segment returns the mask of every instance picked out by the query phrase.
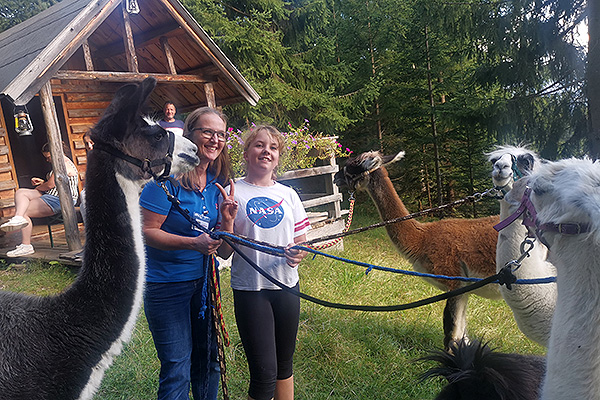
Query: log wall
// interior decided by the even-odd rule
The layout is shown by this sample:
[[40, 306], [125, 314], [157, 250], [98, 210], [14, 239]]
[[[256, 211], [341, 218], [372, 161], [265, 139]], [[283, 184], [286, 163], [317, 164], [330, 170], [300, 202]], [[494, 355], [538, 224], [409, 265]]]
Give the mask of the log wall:
[[51, 80], [53, 95], [58, 95], [62, 98], [65, 122], [68, 129], [69, 144], [73, 160], [79, 171], [80, 175], [80, 191], [85, 181], [85, 174], [87, 159], [83, 135], [97, 122], [112, 99], [116, 90], [122, 85], [115, 83], [105, 83], [90, 81], [83, 81], [69, 80], [67, 81]]
[[2, 109], [0, 106], [0, 217], [11, 217], [14, 213], [14, 194], [17, 188], [17, 178], [11, 152], [10, 143], [8, 139], [7, 129]]

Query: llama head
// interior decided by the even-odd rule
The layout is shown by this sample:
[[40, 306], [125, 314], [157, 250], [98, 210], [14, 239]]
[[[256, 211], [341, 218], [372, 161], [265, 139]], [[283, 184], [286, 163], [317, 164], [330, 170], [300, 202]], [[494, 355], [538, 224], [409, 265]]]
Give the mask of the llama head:
[[489, 160], [492, 164], [492, 178], [495, 188], [499, 189], [506, 193], [512, 189], [514, 181], [519, 178], [518, 174], [526, 175], [530, 173], [540, 164], [540, 160], [536, 153], [524, 147], [519, 147], [507, 145], [505, 146], [497, 146], [495, 150], [487, 154]]
[[[111, 103], [105, 111], [102, 117], [92, 130], [90, 136], [95, 146], [102, 148], [113, 148], [128, 156], [138, 160], [159, 160], [166, 157], [171, 145], [168, 132], [158, 125], [142, 115], [143, 108], [156, 85], [156, 79], [148, 78], [138, 84], [128, 84], [120, 88], [116, 93]], [[196, 145], [187, 139], [176, 135], [172, 155], [171, 173], [175, 174], [187, 171], [199, 164]], [[131, 180], [149, 180], [153, 176], [147, 171], [145, 172], [139, 167], [120, 159], [117, 163], [118, 173]], [[167, 168], [164, 164], [153, 166], [152, 171], [155, 175], [159, 175]]]
[[366, 190], [370, 178], [370, 174], [381, 167], [397, 161], [403, 158], [405, 153], [402, 151], [394, 156], [382, 156], [380, 152], [374, 151], [363, 153], [356, 157], [348, 159], [344, 167], [334, 175], [334, 183], [341, 188], [347, 187], [350, 191], [359, 190]]
[[[550, 162], [543, 165], [527, 179], [528, 185], [532, 190], [530, 197], [536, 209], [538, 225], [543, 224], [577, 224], [586, 225], [596, 243], [600, 242], [600, 162], [595, 162], [588, 158], [582, 159], [573, 158], [554, 162]], [[551, 246], [561, 234], [545, 230], [544, 237]]]

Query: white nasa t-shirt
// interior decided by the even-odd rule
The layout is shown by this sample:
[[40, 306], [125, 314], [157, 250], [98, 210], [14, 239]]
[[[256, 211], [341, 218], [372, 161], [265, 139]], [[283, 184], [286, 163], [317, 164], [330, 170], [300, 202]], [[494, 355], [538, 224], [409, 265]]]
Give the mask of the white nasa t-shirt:
[[[266, 187], [253, 185], [243, 180], [235, 182], [235, 199], [238, 203], [238, 210], [234, 223], [234, 233], [271, 244], [283, 246], [294, 242], [294, 238], [303, 235], [311, 228], [307, 215], [295, 190], [291, 188], [276, 182], [273, 186]], [[260, 267], [277, 280], [289, 287], [295, 286], [299, 279], [297, 268], [293, 268], [288, 265], [285, 258], [271, 255], [239, 244], [239, 249]], [[231, 288], [238, 290], [257, 291], [263, 289], [280, 289], [257, 272], [238, 254], [234, 253], [231, 270]]]

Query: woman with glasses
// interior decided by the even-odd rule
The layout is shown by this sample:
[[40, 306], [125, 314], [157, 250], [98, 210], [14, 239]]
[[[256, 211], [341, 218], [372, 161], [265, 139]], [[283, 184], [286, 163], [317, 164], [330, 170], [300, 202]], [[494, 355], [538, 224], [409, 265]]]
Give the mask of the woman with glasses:
[[[140, 198], [147, 255], [147, 280], [144, 302], [145, 312], [161, 364], [158, 393], [158, 399], [189, 399], [190, 386], [194, 400], [216, 399], [220, 374], [217, 353], [216, 333], [213, 328], [209, 297], [208, 258], [216, 253], [222, 240], [215, 240], [192, 224], [174, 208], [161, 187], [154, 182], [146, 185]], [[234, 218], [237, 212], [237, 205], [221, 186], [229, 183], [231, 169], [226, 146], [226, 116], [213, 108], [203, 107], [192, 112], [185, 121], [184, 135], [198, 146], [199, 165], [188, 173], [175, 177], [179, 185], [165, 182], [168, 189], [179, 201], [182, 208], [189, 210], [191, 217], [202, 227], [211, 229], [217, 224], [219, 194], [224, 198], [221, 207], [221, 230], [232, 232]]]

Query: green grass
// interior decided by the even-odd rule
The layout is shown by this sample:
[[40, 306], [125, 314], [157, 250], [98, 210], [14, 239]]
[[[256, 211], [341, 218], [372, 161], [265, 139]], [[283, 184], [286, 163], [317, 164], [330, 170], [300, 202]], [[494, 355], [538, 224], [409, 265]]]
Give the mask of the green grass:
[[[443, 384], [438, 381], [419, 382], [418, 378], [430, 365], [416, 360], [430, 350], [440, 348], [443, 340], [442, 319], [443, 302], [403, 312], [371, 313], [330, 309], [302, 300], [295, 366], [296, 399], [433, 399]], [[333, 302], [376, 305], [400, 304], [428, 297], [440, 293], [418, 278], [378, 271], [365, 275], [364, 269], [319, 257], [313, 260], [309, 257], [301, 264], [301, 288], [305, 293]], [[107, 373], [95, 400], [143, 400], [155, 398], [159, 366], [145, 318], [142, 311], [132, 339]], [[483, 338], [502, 351], [544, 355], [544, 349], [525, 338], [517, 328], [510, 310], [505, 303], [472, 296], [469, 303], [468, 328], [471, 337]], [[31, 265], [25, 269], [0, 264], [0, 288], [42, 294], [58, 292], [74, 278], [74, 271], [59, 265]], [[395, 251], [382, 228], [345, 238], [345, 250], [340, 256], [389, 267], [410, 269], [409, 265]], [[244, 353], [236, 330], [228, 272], [224, 271], [222, 275], [223, 303], [227, 327], [231, 338], [231, 345], [226, 352], [230, 398], [246, 399], [248, 376]], [[357, 209], [353, 228], [378, 221], [367, 200], [361, 200], [362, 205]]]

